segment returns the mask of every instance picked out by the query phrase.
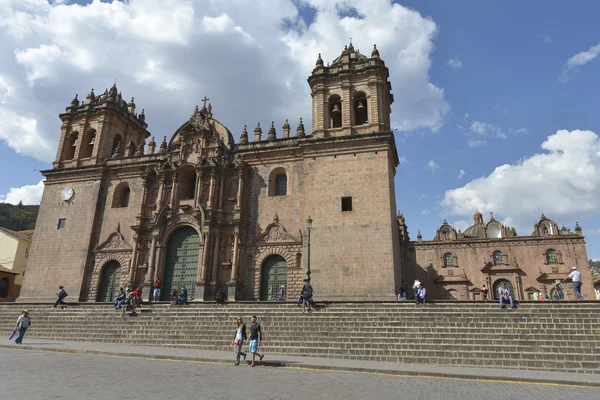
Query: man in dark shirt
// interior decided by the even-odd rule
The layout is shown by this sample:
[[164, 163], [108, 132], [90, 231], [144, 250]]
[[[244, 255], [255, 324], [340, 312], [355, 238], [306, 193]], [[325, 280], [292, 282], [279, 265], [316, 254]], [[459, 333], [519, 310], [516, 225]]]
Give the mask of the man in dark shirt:
[[258, 356], [261, 363], [264, 356], [264, 354], [258, 353], [258, 348], [262, 339], [261, 326], [257, 322], [257, 317], [252, 315], [251, 320], [252, 324], [250, 330], [251, 330], [249, 346], [249, 350], [252, 355], [252, 362], [251, 366], [254, 367], [255, 365], [255, 357]]

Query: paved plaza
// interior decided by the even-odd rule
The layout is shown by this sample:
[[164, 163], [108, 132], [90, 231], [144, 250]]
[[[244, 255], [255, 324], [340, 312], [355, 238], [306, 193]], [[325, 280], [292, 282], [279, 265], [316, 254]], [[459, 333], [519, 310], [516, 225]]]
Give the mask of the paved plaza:
[[79, 398], [96, 399], [103, 398], [138, 399], [148, 396], [155, 398], [199, 399], [330, 399], [381, 399], [402, 398], [432, 400], [460, 400], [492, 398], [512, 399], [537, 398], [548, 400], [587, 399], [600, 398], [600, 388], [589, 388], [572, 386], [528, 384], [437, 378], [390, 376], [368, 373], [333, 372], [277, 367], [263, 367], [235, 366], [231, 364], [160, 360], [81, 354], [67, 354], [51, 352], [1, 348], [0, 355], [4, 366], [2, 374], [2, 399], [25, 400], [64, 398]]

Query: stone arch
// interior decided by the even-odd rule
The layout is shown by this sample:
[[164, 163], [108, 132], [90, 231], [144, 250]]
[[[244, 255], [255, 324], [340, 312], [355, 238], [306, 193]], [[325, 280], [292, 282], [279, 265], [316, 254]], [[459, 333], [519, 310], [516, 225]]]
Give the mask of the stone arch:
[[[203, 232], [200, 225], [187, 221], [181, 221], [167, 227], [162, 236], [162, 237], [159, 241], [159, 245], [166, 246], [168, 242], [173, 234], [178, 230], [183, 227], [187, 226], [195, 229], [198, 234], [202, 239], [203, 235]], [[202, 218], [204, 218], [204, 214], [201, 210]]]
[[501, 250], [497, 249], [499, 250], [495, 250], [492, 255], [492, 259], [493, 265], [504, 265], [505, 263], [505, 258], [506, 256]]
[[[88, 287], [90, 289], [86, 299], [95, 301], [97, 299], [101, 277], [101, 274], [105, 265], [112, 261], [118, 262], [121, 266], [121, 273], [120, 286], [125, 286], [129, 279], [129, 273], [131, 269], [130, 260], [131, 262], [131, 251], [121, 251], [117, 252], [103, 253], [96, 253], [95, 257], [93, 270], [90, 283]], [[131, 283], [135, 285], [135, 282]]]
[[131, 191], [129, 186], [127, 182], [120, 182], [115, 188], [113, 192], [112, 208], [124, 208], [128, 207], [130, 200], [131, 195]]
[[91, 157], [93, 152], [94, 147], [96, 140], [96, 132], [94, 129], [90, 129], [83, 137], [80, 147], [80, 152], [79, 159], [87, 158]]
[[[99, 277], [96, 290], [96, 301], [112, 301], [118, 292], [118, 287], [122, 287], [123, 274], [126, 269], [123, 265], [123, 263], [118, 261], [114, 259], [111, 259], [106, 261], [101, 265], [99, 273]], [[115, 292], [114, 288], [108, 287], [104, 288], [103, 285], [107, 284], [110, 286], [114, 286], [110, 283], [107, 283], [105, 274], [113, 271], [108, 271], [107, 268], [113, 268], [113, 267], [117, 268], [119, 277], [116, 283], [117, 289]], [[105, 295], [108, 297], [105, 299], [100, 299], [100, 297]], [[103, 293], [103, 291], [107, 291], [109, 293]]]
[[334, 94], [328, 97], [328, 112], [329, 116], [328, 120], [329, 124], [329, 128], [342, 128], [342, 114], [343, 114], [341, 97], [337, 94]]
[[445, 251], [441, 258], [441, 266], [444, 267], [458, 267], [458, 259], [457, 255], [453, 252], [449, 251]]
[[79, 132], [77, 131], [73, 131], [68, 137], [65, 148], [64, 153], [64, 158], [63, 158], [65, 161], [72, 160], [75, 158], [76, 149], [79, 136]]
[[362, 91], [359, 91], [354, 94], [353, 99], [352, 105], [353, 111], [353, 126], [357, 126], [362, 125], [368, 123], [368, 103], [366, 94]]
[[260, 297], [260, 301], [274, 301], [278, 299], [278, 294], [280, 286], [284, 286], [287, 293], [289, 265], [284, 257], [278, 254], [270, 254], [260, 265], [261, 272]]
[[515, 291], [514, 286], [510, 280], [506, 278], [498, 278], [492, 285], [492, 293], [493, 299], [498, 300], [499, 300], [498, 288], [502, 285], [503, 282], [506, 282], [508, 287], [510, 291], [510, 295], [514, 298], [515, 298]]
[[200, 245], [202, 242], [202, 234], [197, 227], [190, 224], [182, 223], [175, 226], [177, 227], [170, 230], [168, 235], [165, 235], [166, 250], [163, 269], [159, 275], [163, 282], [163, 292], [161, 295], [161, 300], [169, 300], [173, 289], [185, 288], [187, 292], [187, 298], [192, 301], [195, 297], [195, 285], [198, 266], [201, 258]]
[[264, 262], [269, 256], [274, 255], [278, 255], [284, 258], [288, 265], [288, 269], [296, 268], [295, 261], [295, 252], [294, 254], [290, 252], [285, 249], [278, 247], [271, 247], [273, 248], [268, 248], [259, 253], [255, 262], [255, 266], [260, 270]]

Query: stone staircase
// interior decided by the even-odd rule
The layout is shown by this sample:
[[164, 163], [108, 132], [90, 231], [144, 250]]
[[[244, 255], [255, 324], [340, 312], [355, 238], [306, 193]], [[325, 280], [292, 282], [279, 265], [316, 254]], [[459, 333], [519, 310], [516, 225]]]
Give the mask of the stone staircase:
[[228, 351], [232, 351], [233, 324], [237, 316], [242, 316], [249, 327], [251, 315], [256, 314], [263, 328], [264, 340], [261, 348], [265, 353], [411, 363], [418, 363], [577, 372], [600, 373], [600, 302], [521, 302], [518, 310], [502, 309], [494, 302], [446, 302], [417, 306], [411, 303], [335, 303], [319, 304], [318, 309], [303, 315], [294, 303], [235, 302], [222, 306], [210, 303], [195, 303], [183, 306], [169, 306], [165, 304], [144, 305], [135, 317], [124, 317], [109, 304], [95, 303], [70, 304], [66, 309], [55, 309], [47, 304], [0, 304], [0, 335], [10, 335], [21, 309], [28, 308], [33, 324], [25, 339], [46, 339], [122, 343]]

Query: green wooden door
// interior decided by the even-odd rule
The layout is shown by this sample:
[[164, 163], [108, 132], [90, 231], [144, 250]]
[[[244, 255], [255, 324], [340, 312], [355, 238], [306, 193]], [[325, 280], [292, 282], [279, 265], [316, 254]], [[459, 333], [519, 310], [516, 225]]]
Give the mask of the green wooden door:
[[118, 262], [113, 260], [107, 263], [104, 268], [102, 274], [100, 287], [97, 298], [101, 302], [113, 302], [117, 295], [118, 295], [121, 278], [121, 266]]
[[163, 286], [161, 292], [161, 300], [166, 301], [171, 299], [171, 293], [174, 288], [179, 291], [181, 287], [185, 287], [187, 291], [189, 301], [194, 300], [195, 286], [198, 264], [200, 244], [200, 236], [194, 228], [188, 227], [183, 227], [175, 232], [171, 237], [168, 244], [163, 281]]
[[286, 288], [286, 294], [287, 292], [287, 280], [288, 270], [287, 263], [284, 258], [278, 255], [272, 255], [265, 260], [262, 267], [261, 284], [261, 290], [260, 299], [264, 301], [274, 301], [278, 300], [279, 290], [282, 285]]

